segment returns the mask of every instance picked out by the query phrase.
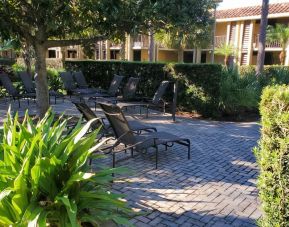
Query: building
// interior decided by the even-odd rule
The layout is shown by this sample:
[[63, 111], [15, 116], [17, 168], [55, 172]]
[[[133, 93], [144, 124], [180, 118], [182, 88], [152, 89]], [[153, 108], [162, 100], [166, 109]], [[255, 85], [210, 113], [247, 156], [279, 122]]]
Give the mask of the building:
[[[234, 59], [236, 64], [241, 65], [252, 65], [256, 64], [261, 14], [261, 5], [255, 6], [221, 10], [217, 10], [216, 17], [215, 44], [216, 47], [223, 43], [231, 44], [235, 46], [238, 51], [239, 56]], [[148, 61], [148, 55], [149, 37], [144, 35], [139, 35], [135, 37], [129, 37], [126, 39], [125, 52], [125, 59], [133, 61]], [[275, 4], [270, 4], [269, 6], [268, 25], [275, 25], [276, 23], [289, 24], [289, 3], [277, 3]], [[96, 59], [102, 60], [121, 59], [121, 46], [106, 41], [97, 43], [97, 54]], [[199, 63], [211, 63], [212, 46], [211, 44], [208, 48], [204, 49], [194, 48], [184, 50], [184, 62]], [[166, 62], [170, 61], [174, 62], [178, 62], [178, 50], [167, 48], [157, 43], [156, 42], [154, 50], [155, 61]], [[279, 55], [281, 51], [281, 44], [277, 41], [275, 42], [267, 42], [266, 46], [265, 65], [279, 64]], [[223, 56], [215, 56], [215, 63], [223, 63]], [[289, 46], [287, 49], [287, 54], [286, 65], [289, 65]]]
[[[216, 47], [223, 43], [231, 44], [235, 46], [238, 51], [238, 56], [234, 58], [234, 62], [239, 65], [252, 65], [256, 64], [261, 13], [261, 5], [231, 9], [217, 10], [216, 15], [216, 25], [214, 41]], [[148, 61], [149, 37], [145, 35], [138, 35], [134, 37], [128, 35], [125, 42], [121, 44], [117, 44], [109, 41], [102, 41], [95, 43], [93, 51], [94, 53], [93, 60], [118, 60], [141, 61]], [[65, 59], [86, 59], [88, 58], [80, 46], [70, 46], [63, 48], [50, 48], [47, 53], [47, 58], [52, 59], [61, 59], [65, 57]], [[184, 50], [183, 55], [184, 62], [189, 63], [210, 63], [213, 50], [213, 46], [209, 45], [207, 48], [203, 49], [193, 47], [189, 49]], [[274, 25], [277, 23], [289, 24], [289, 2], [287, 3], [277, 3], [269, 5], [268, 25]], [[156, 42], [153, 49], [154, 61], [163, 62], [178, 62], [178, 50], [168, 48]], [[267, 42], [265, 52], [266, 50], [265, 65], [275, 64], [279, 64], [279, 55], [281, 51], [281, 46], [279, 42]], [[223, 56], [214, 56], [215, 63], [223, 63]], [[286, 65], [289, 65], [289, 46], [287, 52]], [[213, 36], [210, 32], [207, 36]]]

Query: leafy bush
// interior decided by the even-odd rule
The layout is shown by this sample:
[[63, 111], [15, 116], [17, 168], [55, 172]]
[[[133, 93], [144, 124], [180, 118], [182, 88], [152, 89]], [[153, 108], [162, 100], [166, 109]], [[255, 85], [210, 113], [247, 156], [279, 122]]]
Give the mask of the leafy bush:
[[114, 74], [121, 74], [127, 78], [131, 76], [140, 77], [139, 91], [143, 96], [152, 97], [156, 90], [162, 80], [179, 80], [178, 108], [185, 111], [197, 111], [204, 115], [209, 117], [218, 115], [219, 86], [221, 78], [221, 66], [212, 64], [168, 64], [160, 63], [138, 62], [114, 61], [66, 61], [65, 69], [75, 71], [82, 70], [87, 79], [88, 83], [96, 87], [108, 88]]
[[260, 110], [262, 118], [262, 124], [261, 137], [258, 148], [254, 149], [260, 169], [260, 175], [258, 181], [258, 185], [260, 197], [262, 204], [264, 215], [261, 221], [260, 225], [265, 227], [278, 226], [288, 226], [289, 220], [289, 138], [289, 86], [276, 86], [268, 87], [264, 90], [260, 107]]
[[121, 196], [110, 192], [109, 188], [112, 178], [111, 173], [117, 170], [100, 168], [95, 172], [91, 172], [87, 163], [97, 145], [94, 144], [97, 132], [86, 134], [93, 120], [82, 127], [79, 123], [70, 134], [66, 129], [67, 121], [60, 118], [55, 120], [53, 113], [48, 112], [41, 121], [34, 123], [27, 113], [22, 123], [19, 122], [17, 114], [14, 119], [8, 113], [8, 121], [4, 124], [3, 137], [0, 154], [0, 226], [38, 226], [43, 227], [48, 226], [79, 226], [86, 222], [96, 225], [108, 220], [112, 220], [118, 223], [126, 224], [126, 219], [122, 217], [130, 212], [124, 201], [120, 200]]
[[241, 77], [236, 69], [223, 69], [222, 77], [221, 81], [220, 90], [220, 100], [219, 104], [221, 110], [224, 115], [238, 115], [242, 112], [247, 111], [257, 111], [258, 107], [258, 104], [260, 100], [260, 96], [262, 89], [262, 85], [261, 87], [259, 81], [254, 74], [248, 74]]

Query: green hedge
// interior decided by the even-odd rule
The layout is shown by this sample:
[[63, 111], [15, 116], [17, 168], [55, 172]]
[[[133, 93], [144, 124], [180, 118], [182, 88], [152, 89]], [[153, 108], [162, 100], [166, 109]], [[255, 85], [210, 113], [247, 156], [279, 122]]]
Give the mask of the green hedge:
[[262, 135], [259, 143], [259, 147], [254, 150], [260, 167], [260, 174], [258, 182], [258, 186], [260, 193], [264, 215], [261, 221], [261, 226], [289, 226], [289, 87], [284, 85], [282, 86], [276, 86], [268, 87], [263, 91], [262, 100], [260, 105], [260, 109], [262, 117]]
[[126, 77], [135, 76], [140, 78], [140, 82], [139, 89], [141, 94], [145, 96], [152, 97], [157, 88], [162, 80], [179, 80], [178, 108], [187, 111], [197, 111], [207, 117], [215, 116], [219, 115], [218, 103], [220, 92], [220, 84], [222, 68], [221, 65], [213, 64], [170, 64], [160, 63], [138, 62], [116, 61], [66, 61], [65, 66], [66, 70], [82, 70], [88, 81], [92, 85], [98, 87], [108, 87], [114, 74], [120, 74]]

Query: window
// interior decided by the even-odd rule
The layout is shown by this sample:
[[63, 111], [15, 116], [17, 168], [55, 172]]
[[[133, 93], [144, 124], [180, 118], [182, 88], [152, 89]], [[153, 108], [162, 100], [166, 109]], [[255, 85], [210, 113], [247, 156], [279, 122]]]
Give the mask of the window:
[[193, 63], [194, 59], [194, 52], [192, 51], [185, 51], [184, 54], [184, 63]]
[[67, 54], [68, 52], [68, 58], [77, 58], [77, 51], [75, 50], [68, 50]]
[[134, 50], [133, 53], [133, 60], [136, 61], [141, 61], [141, 50]]
[[201, 54], [201, 63], [206, 63], [207, 61], [207, 52], [203, 51]]
[[48, 50], [48, 58], [56, 58], [56, 50]]

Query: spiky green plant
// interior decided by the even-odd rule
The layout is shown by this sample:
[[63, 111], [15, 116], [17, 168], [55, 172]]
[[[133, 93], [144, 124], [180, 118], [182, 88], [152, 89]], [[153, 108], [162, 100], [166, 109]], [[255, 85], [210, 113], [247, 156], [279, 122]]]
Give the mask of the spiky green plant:
[[229, 44], [223, 43], [215, 49], [215, 54], [218, 55], [224, 56], [224, 65], [228, 66], [229, 62], [229, 57], [231, 56], [235, 56], [239, 55], [236, 53], [238, 52], [236, 48], [231, 44]]
[[91, 171], [87, 163], [92, 154], [101, 144], [95, 142], [97, 131], [87, 134], [93, 120], [81, 127], [80, 121], [71, 133], [67, 133], [67, 121], [60, 118], [55, 120], [53, 112], [48, 112], [43, 119], [34, 124], [26, 112], [23, 122], [19, 122], [17, 114], [13, 119], [8, 112], [8, 119], [4, 126], [2, 143], [0, 147], [0, 226], [35, 226], [44, 227], [48, 225], [53, 226], [80, 226], [87, 222], [97, 226], [104, 221], [111, 220], [121, 224], [128, 223], [124, 216], [130, 212], [120, 195], [114, 194], [108, 190], [111, 183], [113, 169], [101, 168], [95, 172]]

